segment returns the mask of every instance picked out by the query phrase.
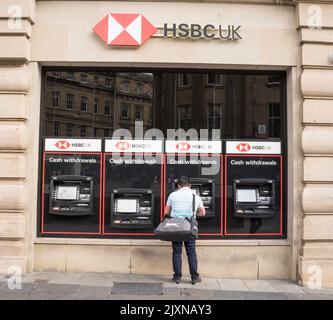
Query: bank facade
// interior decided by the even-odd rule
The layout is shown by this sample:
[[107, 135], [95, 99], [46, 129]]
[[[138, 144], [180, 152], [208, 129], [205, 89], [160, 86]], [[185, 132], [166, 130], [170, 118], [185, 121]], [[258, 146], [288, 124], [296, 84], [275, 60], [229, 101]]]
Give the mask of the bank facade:
[[[7, 273], [11, 265], [20, 266], [24, 272], [39, 271], [104, 272], [170, 275], [172, 269], [170, 244], [156, 240], [153, 231], [160, 220], [166, 198], [175, 188], [175, 179], [183, 173], [192, 178], [192, 190], [202, 196], [208, 213], [207, 218], [199, 221], [198, 254], [202, 276], [260, 279], [290, 279], [304, 284], [321, 281], [324, 287], [333, 287], [333, 192], [333, 139], [333, 1], [243, 1], [239, 3], [225, 1], [159, 2], [63, 1], [5, 0], [0, 3], [0, 238], [0, 273]], [[191, 129], [195, 139], [187, 139]]]

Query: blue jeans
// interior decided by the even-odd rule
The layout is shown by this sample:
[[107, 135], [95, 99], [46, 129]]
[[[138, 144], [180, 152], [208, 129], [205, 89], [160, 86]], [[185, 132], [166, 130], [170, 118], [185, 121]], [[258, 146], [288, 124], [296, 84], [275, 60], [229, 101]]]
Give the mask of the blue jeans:
[[[197, 265], [196, 244], [195, 239], [193, 239], [188, 241], [184, 241], [186, 251], [188, 259], [189, 268], [192, 280], [193, 279], [195, 279], [200, 276], [197, 272]], [[173, 252], [172, 256], [173, 260], [173, 263], [174, 277], [180, 279], [182, 276], [182, 241], [178, 241], [176, 242], [172, 242]]]

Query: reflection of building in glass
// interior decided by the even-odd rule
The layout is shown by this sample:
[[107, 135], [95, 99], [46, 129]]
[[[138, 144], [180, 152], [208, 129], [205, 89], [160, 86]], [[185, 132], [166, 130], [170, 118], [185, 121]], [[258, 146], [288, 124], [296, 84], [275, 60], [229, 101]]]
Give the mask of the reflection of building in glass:
[[121, 73], [101, 72], [97, 73], [89, 72], [82, 72], [63, 71], [59, 72], [48, 72], [46, 79], [46, 95], [45, 132], [46, 136], [103, 137], [107, 137], [111, 136], [114, 129], [123, 128], [129, 129], [134, 134], [134, 121], [142, 121], [145, 129], [150, 128], [152, 125], [153, 76], [151, 74], [131, 73]]
[[281, 119], [280, 110], [281, 89], [279, 76], [260, 75], [224, 74], [215, 73], [203, 74], [177, 74], [165, 73], [155, 82], [155, 95], [161, 91], [160, 104], [155, 106], [156, 112], [156, 126], [165, 132], [169, 128], [180, 128], [186, 130], [192, 128], [199, 129], [209, 129], [209, 138], [213, 129], [221, 129], [221, 138], [281, 138], [280, 123]]
[[107, 137], [111, 136], [115, 129], [128, 129], [134, 136], [135, 121], [143, 121], [144, 130], [154, 127], [161, 129], [166, 136], [167, 129], [182, 129], [186, 131], [192, 128], [197, 130], [204, 129], [209, 129], [209, 136], [200, 138], [211, 138], [212, 129], [219, 129], [221, 133], [220, 138], [232, 138], [245, 139], [256, 138], [261, 139], [281, 137], [281, 117], [280, 108], [282, 95], [279, 75], [225, 73], [167, 73], [159, 72], [153, 73], [99, 72], [65, 71], [58, 72], [47, 72], [46, 83], [46, 136]]

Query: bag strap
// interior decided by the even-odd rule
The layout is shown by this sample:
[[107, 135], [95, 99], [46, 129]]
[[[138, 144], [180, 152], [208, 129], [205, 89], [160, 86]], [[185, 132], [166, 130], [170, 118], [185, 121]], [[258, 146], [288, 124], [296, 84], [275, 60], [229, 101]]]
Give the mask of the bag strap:
[[192, 208], [193, 218], [195, 215], [195, 196], [196, 195], [192, 194]]

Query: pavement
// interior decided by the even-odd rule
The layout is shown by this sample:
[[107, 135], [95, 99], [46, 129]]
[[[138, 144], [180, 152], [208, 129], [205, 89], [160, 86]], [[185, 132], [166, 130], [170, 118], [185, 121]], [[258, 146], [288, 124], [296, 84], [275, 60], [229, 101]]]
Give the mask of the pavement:
[[14, 278], [9, 276], [0, 276], [0, 300], [333, 300], [333, 289], [311, 289], [300, 286], [290, 281], [274, 280], [224, 279], [218, 278], [203, 278], [201, 283], [192, 286], [189, 278], [183, 278], [181, 283], [177, 285], [171, 281], [170, 277], [96, 273], [68, 273], [46, 272], [33, 272], [23, 276], [21, 282], [21, 288], [11, 289]]

